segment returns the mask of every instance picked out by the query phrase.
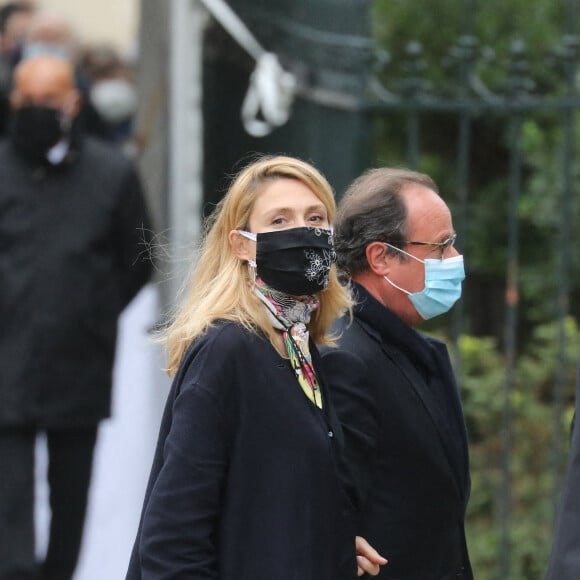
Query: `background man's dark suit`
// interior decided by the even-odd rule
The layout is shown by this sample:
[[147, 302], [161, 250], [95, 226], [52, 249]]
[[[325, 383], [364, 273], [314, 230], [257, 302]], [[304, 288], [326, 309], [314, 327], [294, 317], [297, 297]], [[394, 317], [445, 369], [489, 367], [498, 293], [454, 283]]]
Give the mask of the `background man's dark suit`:
[[[573, 432], [569, 463], [555, 527], [553, 545], [546, 580], [578, 580], [580, 576], [580, 429], [576, 423]], [[579, 364], [576, 387], [576, 405], [575, 424], [580, 413], [580, 362]]]
[[[0, 143], [0, 369], [0, 580], [71, 580], [80, 548], [99, 421], [110, 415], [112, 378], [119, 315], [150, 277], [152, 265], [147, 255], [151, 234], [141, 183], [132, 162], [115, 149], [80, 133], [76, 119], [80, 106], [71, 64], [58, 58], [38, 57], [23, 62], [16, 70], [11, 102], [13, 109], [10, 138]], [[47, 439], [51, 520], [46, 558], [37, 563], [35, 552], [34, 515], [35, 439], [41, 431]]]

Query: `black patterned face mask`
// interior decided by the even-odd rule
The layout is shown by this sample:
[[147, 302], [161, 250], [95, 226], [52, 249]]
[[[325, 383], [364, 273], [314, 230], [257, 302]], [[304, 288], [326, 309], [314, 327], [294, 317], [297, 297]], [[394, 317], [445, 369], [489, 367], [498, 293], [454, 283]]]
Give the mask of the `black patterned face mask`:
[[240, 234], [257, 242], [256, 253], [256, 263], [249, 262], [257, 268], [257, 276], [273, 289], [295, 296], [311, 295], [325, 289], [328, 285], [331, 266], [336, 258], [333, 244], [332, 231], [327, 229], [307, 227], [299, 227], [290, 229], [254, 234], [240, 230]]

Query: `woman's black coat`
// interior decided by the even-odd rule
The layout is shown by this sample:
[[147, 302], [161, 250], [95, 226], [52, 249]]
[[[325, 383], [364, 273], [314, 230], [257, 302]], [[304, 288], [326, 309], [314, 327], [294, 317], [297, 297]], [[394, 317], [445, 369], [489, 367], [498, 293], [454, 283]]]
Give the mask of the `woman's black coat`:
[[[220, 323], [197, 340], [184, 358], [169, 395], [144, 504], [142, 518], [127, 576], [127, 580], [203, 579], [242, 580], [353, 580], [356, 576], [351, 504], [340, 482], [337, 454], [341, 433], [324, 388], [325, 408], [321, 411], [308, 400], [297, 381], [289, 362], [278, 354], [267, 339], [231, 323]], [[314, 367], [319, 368], [318, 352], [312, 344]]]

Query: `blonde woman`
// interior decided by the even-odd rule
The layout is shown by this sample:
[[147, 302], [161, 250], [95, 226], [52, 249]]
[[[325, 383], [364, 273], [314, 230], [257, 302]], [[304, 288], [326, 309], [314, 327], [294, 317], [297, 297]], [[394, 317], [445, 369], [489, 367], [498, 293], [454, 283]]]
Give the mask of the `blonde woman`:
[[176, 376], [169, 396], [127, 579], [308, 580], [343, 580], [355, 578], [366, 571], [374, 575], [385, 561], [361, 539], [357, 539], [358, 556], [355, 560], [353, 509], [339, 476], [342, 433], [319, 370], [319, 356], [314, 343], [328, 344], [330, 323], [350, 306], [349, 296], [336, 278], [330, 223], [336, 210], [332, 190], [323, 176], [310, 165], [294, 158], [277, 156], [260, 159], [242, 170], [213, 214], [186, 301], [166, 334], [170, 372]]

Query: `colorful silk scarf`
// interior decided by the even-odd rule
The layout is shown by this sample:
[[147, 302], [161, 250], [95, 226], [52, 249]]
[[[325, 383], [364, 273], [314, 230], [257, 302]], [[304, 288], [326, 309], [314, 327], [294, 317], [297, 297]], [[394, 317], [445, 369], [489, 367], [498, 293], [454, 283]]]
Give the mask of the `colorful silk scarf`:
[[309, 335], [307, 327], [313, 311], [319, 307], [319, 300], [314, 296], [310, 296], [299, 299], [295, 297], [268, 287], [260, 278], [256, 278], [255, 285], [256, 294], [268, 309], [273, 326], [283, 331], [282, 335], [289, 357], [291, 365], [295, 372], [298, 381], [305, 394], [317, 407], [322, 408], [322, 398], [320, 388], [312, 364], [312, 360], [309, 348]]

